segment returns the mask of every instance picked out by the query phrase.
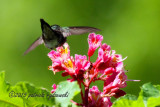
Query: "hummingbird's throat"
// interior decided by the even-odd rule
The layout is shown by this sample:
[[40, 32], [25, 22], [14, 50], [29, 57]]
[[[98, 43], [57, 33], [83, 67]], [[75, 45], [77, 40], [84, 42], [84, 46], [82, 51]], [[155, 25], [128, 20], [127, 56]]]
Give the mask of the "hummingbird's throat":
[[54, 49], [54, 48], [58, 47], [58, 44], [57, 40], [53, 40], [51, 41], [47, 41], [45, 42], [45, 46], [50, 49]]

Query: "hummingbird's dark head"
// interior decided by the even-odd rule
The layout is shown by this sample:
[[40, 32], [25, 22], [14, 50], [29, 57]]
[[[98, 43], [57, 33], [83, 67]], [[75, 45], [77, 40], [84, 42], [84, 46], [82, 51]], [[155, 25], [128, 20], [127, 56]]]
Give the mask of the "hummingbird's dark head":
[[60, 26], [55, 24], [56, 25], [52, 25], [51, 28], [54, 30], [60, 31], [61, 30]]

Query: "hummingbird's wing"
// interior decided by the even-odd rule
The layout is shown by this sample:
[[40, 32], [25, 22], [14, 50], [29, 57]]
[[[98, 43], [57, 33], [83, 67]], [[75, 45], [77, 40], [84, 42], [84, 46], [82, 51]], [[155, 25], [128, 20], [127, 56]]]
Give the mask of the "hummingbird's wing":
[[74, 26], [76, 27], [62, 27], [62, 29], [64, 37], [66, 37], [72, 35], [78, 35], [86, 33], [91, 33], [96, 32], [101, 30], [93, 27], [81, 26], [78, 27]]
[[29, 52], [35, 48], [39, 45], [43, 43], [43, 41], [42, 36], [40, 37], [35, 41], [34, 41], [30, 47], [24, 52], [24, 56], [25, 55]]

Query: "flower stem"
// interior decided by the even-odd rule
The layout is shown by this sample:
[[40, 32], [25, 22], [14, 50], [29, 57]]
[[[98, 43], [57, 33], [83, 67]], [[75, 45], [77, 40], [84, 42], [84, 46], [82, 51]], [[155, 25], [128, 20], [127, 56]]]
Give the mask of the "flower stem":
[[88, 60], [90, 63], [90, 57], [89, 55]]
[[87, 77], [85, 83], [85, 95], [84, 100], [85, 104], [84, 102], [85, 107], [88, 107], [88, 99], [89, 87], [90, 83], [89, 85], [89, 72], [86, 72]]
[[84, 100], [85, 102], [84, 97], [82, 89], [81, 82], [78, 82], [79, 86], [81, 90], [81, 96], [83, 104], [85, 103]]
[[85, 82], [83, 80], [82, 83], [85, 87], [87, 86]]
[[96, 72], [92, 77], [89, 82], [88, 85], [90, 85], [94, 78], [97, 76], [98, 72]]
[[89, 86], [85, 87], [85, 107], [88, 107], [88, 98]]

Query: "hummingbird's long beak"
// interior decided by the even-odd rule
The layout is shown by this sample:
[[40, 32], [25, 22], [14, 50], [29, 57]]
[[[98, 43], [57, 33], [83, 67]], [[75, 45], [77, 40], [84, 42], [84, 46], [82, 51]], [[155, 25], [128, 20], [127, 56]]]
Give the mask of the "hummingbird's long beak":
[[44, 19], [40, 19], [41, 25], [42, 32], [45, 27], [50, 27], [50, 26], [46, 21], [45, 23]]
[[43, 23], [45, 22], [44, 19], [40, 19], [40, 22]]

